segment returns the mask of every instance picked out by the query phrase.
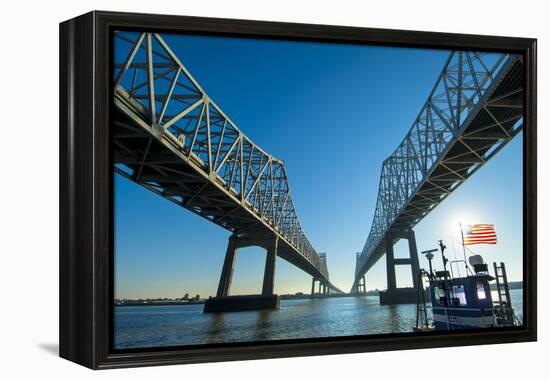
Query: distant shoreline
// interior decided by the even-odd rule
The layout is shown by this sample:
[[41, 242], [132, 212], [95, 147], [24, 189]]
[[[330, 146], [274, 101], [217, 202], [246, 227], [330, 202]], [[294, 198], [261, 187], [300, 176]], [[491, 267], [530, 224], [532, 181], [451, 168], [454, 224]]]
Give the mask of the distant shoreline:
[[[181, 301], [177, 300], [155, 301], [147, 301], [129, 300], [123, 303], [115, 303], [114, 306], [156, 306], [191, 305], [204, 304], [206, 300], [202, 299], [197, 301]], [[304, 299], [330, 298], [347, 297], [354, 297], [355, 294], [334, 294], [320, 295], [300, 294], [296, 295], [290, 294], [281, 295], [281, 300]]]
[[[523, 289], [523, 282], [521, 281], [509, 281], [508, 284], [510, 290], [521, 289]], [[491, 282], [490, 287], [492, 291], [497, 290], [496, 283], [492, 283]]]
[[[198, 305], [206, 303], [205, 302], [204, 298], [197, 301], [180, 301], [176, 300], [156, 301], [145, 301], [129, 300], [123, 303], [115, 303], [115, 306], [165, 306], [182, 305], [182, 306], [189, 305]], [[350, 297], [355, 297], [355, 294], [349, 294], [344, 294], [313, 295], [309, 294], [298, 294], [294, 295], [290, 294], [281, 295], [281, 300], [308, 299]], [[515, 281], [513, 282], [509, 282], [509, 290], [523, 289], [523, 283], [520, 281]], [[377, 290], [371, 290], [361, 296], [377, 296], [379, 291]], [[491, 284], [490, 286], [492, 291], [496, 290], [496, 284]]]
[[170, 301], [148, 302], [140, 302], [136, 301], [134, 302], [130, 301], [123, 303], [115, 303], [115, 306], [162, 306], [183, 305], [181, 306], [189, 305], [193, 305], [204, 304], [205, 300], [201, 300], [199, 301], [186, 302], [176, 301]]

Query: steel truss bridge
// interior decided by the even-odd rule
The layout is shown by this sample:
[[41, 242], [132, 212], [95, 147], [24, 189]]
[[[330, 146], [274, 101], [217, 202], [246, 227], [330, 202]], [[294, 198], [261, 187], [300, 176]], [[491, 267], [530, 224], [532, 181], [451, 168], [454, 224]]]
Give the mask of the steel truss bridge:
[[266, 152], [250, 140], [205, 92], [160, 35], [152, 33], [134, 33], [116, 32], [115, 36], [114, 69], [114, 159], [116, 172], [168, 200], [232, 232], [218, 290], [218, 296], [228, 296], [231, 283], [235, 249], [247, 246], [260, 246], [268, 249], [262, 294], [273, 293], [274, 262], [277, 255], [306, 272], [322, 285], [322, 292], [342, 292], [329, 279], [325, 255], [318, 254], [305, 235], [296, 212], [283, 162]]
[[[452, 51], [449, 56], [433, 88], [408, 133], [393, 153], [383, 162], [374, 217], [366, 243], [357, 258], [352, 292], [365, 291], [365, 273], [386, 253], [388, 272], [388, 289], [395, 288], [395, 273], [392, 267], [396, 264], [410, 264], [414, 273], [419, 268], [412, 228], [495, 155], [523, 129], [523, 92], [524, 74], [522, 57], [518, 55], [456, 51]], [[393, 259], [393, 243], [402, 238], [408, 238], [411, 249], [411, 259]]]

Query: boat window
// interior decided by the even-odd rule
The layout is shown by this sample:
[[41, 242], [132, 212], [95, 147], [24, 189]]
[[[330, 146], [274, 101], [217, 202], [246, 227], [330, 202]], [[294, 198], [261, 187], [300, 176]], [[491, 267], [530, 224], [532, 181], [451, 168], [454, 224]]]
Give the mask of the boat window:
[[467, 304], [466, 299], [466, 297], [463, 285], [454, 285], [453, 288], [454, 298], [458, 299], [461, 306], [463, 306]]
[[486, 299], [486, 293], [484, 283], [480, 281], [477, 281], [476, 283], [477, 297], [479, 300], [483, 300]]
[[440, 298], [445, 296], [445, 294], [444, 290], [436, 286], [435, 288], [434, 286], [434, 297], [435, 301], [437, 304], [441, 304]]

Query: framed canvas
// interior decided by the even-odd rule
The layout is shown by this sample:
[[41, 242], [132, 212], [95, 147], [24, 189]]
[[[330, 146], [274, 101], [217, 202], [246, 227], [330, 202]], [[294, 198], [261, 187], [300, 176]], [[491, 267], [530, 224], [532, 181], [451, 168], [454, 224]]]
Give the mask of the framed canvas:
[[60, 24], [60, 356], [93, 369], [531, 341], [536, 339], [536, 43], [534, 39], [94, 11]]

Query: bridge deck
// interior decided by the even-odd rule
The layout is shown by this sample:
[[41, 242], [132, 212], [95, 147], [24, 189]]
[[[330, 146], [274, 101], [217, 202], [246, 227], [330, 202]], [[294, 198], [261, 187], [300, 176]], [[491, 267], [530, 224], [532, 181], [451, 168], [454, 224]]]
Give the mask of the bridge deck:
[[[517, 56], [510, 56], [498, 75], [473, 110], [463, 122], [450, 142], [446, 144], [445, 148], [408, 199], [393, 221], [386, 229], [401, 231], [413, 227], [478, 170], [523, 129], [523, 93], [524, 73], [522, 59]], [[381, 238], [370, 253], [364, 252], [356, 270], [354, 286], [365, 274], [385, 253], [385, 239]]]
[[[136, 126], [123, 114], [117, 111], [114, 139], [114, 160], [118, 165], [118, 173], [172, 202], [234, 233], [244, 232], [251, 238], [258, 238], [259, 242], [274, 235], [273, 229], [266, 221], [236, 200], [223, 186], [223, 180], [219, 177], [211, 178], [198, 168], [201, 163], [195, 158], [189, 158], [177, 150], [167, 139], [159, 140], [153, 137], [145, 128]], [[278, 255], [313, 276], [322, 277], [321, 273], [300, 255], [296, 253], [295, 249], [284, 237], [280, 236], [283, 243], [279, 245]], [[145, 161], [141, 160], [146, 150], [149, 152]], [[130, 175], [141, 171], [139, 178]], [[131, 170], [121, 169], [120, 164], [125, 166]]]
[[325, 258], [317, 253], [304, 235], [294, 209], [283, 163], [266, 153], [253, 143], [232, 123], [192, 77], [159, 35], [144, 33], [131, 35], [117, 34], [118, 39], [128, 43], [128, 53], [119, 57], [121, 61], [115, 63], [115, 75], [113, 153], [116, 172], [178, 205], [238, 235], [243, 235], [255, 245], [267, 247], [274, 237], [279, 237], [278, 255], [317, 279], [323, 279], [334, 292], [342, 292], [329, 281]]

